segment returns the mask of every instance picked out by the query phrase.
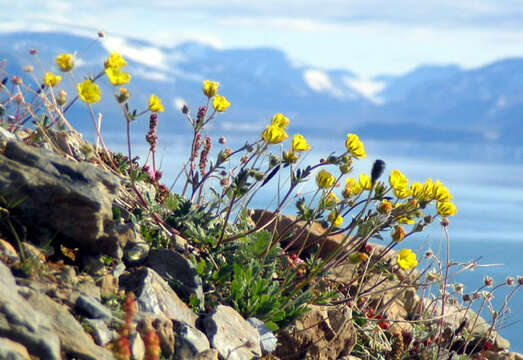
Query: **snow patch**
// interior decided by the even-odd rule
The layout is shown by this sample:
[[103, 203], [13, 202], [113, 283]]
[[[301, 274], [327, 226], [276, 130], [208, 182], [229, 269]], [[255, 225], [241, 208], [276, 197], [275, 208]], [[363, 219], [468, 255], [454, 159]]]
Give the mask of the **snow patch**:
[[312, 90], [319, 92], [333, 89], [333, 85], [329, 77], [325, 72], [318, 70], [313, 69], [309, 69], [304, 72], [303, 76], [306, 83]]
[[157, 47], [149, 46], [137, 46], [130, 44], [127, 39], [113, 36], [106, 36], [103, 42], [101, 42], [108, 52], [116, 51], [124, 57], [130, 59], [139, 63], [160, 69], [167, 69], [167, 58], [165, 53]]
[[363, 96], [369, 100], [377, 104], [382, 104], [384, 101], [376, 95], [380, 92], [385, 88], [386, 84], [385, 82], [380, 82], [362, 78], [358, 78], [344, 77], [343, 80], [345, 84], [355, 90]]

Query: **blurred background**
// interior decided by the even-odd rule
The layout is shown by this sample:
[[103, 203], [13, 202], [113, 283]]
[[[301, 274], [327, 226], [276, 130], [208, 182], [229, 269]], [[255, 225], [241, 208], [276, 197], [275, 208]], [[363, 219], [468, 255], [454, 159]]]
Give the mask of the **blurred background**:
[[[74, 73], [78, 77], [99, 72], [109, 52], [118, 51], [129, 61], [126, 70], [132, 74], [130, 108], [145, 109], [151, 92], [160, 96], [167, 110], [160, 115], [159, 150], [166, 184], [171, 183], [187, 158], [192, 130], [179, 109], [186, 103], [194, 114], [206, 100], [201, 91], [202, 79], [220, 81], [220, 91], [233, 105], [215, 121], [210, 134], [215, 141], [225, 135], [231, 148], [257, 138], [274, 113], [281, 112], [291, 119], [289, 133], [302, 133], [313, 147], [306, 161], [315, 162], [334, 151], [342, 152], [346, 132], [357, 133], [366, 145], [367, 158], [357, 163], [354, 173], [368, 172], [375, 158], [385, 159], [388, 171], [399, 168], [410, 180], [423, 182], [427, 177], [442, 180], [452, 193], [459, 212], [450, 225], [451, 259], [460, 262], [475, 260], [484, 264], [503, 264], [460, 274], [453, 281], [465, 283], [465, 293], [481, 287], [483, 275], [492, 275], [498, 284], [508, 276], [523, 275], [523, 5], [520, 1], [451, 0], [399, 0], [394, 2], [366, 0], [285, 1], [167, 1], [163, 0], [135, 1], [0, 1], [0, 59], [9, 73], [23, 75], [24, 65], [35, 64], [35, 73], [42, 77], [44, 69], [55, 71], [54, 58], [59, 53], [76, 51], [79, 59]], [[126, 152], [124, 119], [112, 96], [103, 96], [94, 111], [103, 113], [102, 131], [110, 148]], [[511, 300], [511, 314], [502, 324], [501, 334], [510, 340], [512, 350], [523, 352], [523, 293]], [[401, 244], [422, 251], [429, 247], [442, 256], [443, 233], [437, 223], [421, 236]], [[94, 133], [87, 108], [78, 103], [69, 113], [68, 120], [91, 141]], [[134, 152], [146, 155], [145, 135], [149, 120], [144, 116], [133, 123]], [[507, 292], [498, 291], [493, 302], [499, 309]], [[29, 54], [30, 48], [38, 49], [41, 66]], [[101, 81], [103, 93], [113, 91], [106, 81]], [[61, 83], [71, 95], [74, 91], [71, 82]], [[105, 37], [93, 43], [99, 30], [105, 31]]]

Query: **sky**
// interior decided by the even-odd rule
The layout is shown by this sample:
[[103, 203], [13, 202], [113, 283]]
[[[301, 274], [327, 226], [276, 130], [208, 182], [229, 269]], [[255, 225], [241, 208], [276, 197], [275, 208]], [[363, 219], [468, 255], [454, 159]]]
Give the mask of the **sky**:
[[383, 74], [402, 74], [422, 64], [457, 64], [465, 68], [477, 67], [502, 58], [523, 56], [523, 0], [326, 0], [319, 1], [303, 0], [269, 0], [257, 1], [235, 0], [194, 0], [182, 1], [170, 0], [84, 1], [45, 0], [0, 0], [0, 32], [25, 30], [48, 31], [59, 30], [82, 34], [91, 34], [103, 29], [108, 36], [144, 39], [159, 45], [170, 46], [189, 40], [201, 41], [219, 48], [275, 47], [284, 51], [294, 63], [326, 69], [340, 68], [350, 70], [364, 79]]

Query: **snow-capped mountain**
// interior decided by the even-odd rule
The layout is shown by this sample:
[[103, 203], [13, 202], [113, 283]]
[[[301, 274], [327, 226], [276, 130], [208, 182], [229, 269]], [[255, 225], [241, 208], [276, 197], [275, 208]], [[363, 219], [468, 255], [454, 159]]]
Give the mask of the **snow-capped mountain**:
[[[97, 41], [79, 36], [56, 33], [39, 33], [22, 32], [0, 34], [0, 59], [7, 59], [6, 70], [11, 74], [22, 74], [27, 82], [33, 81], [21, 71], [24, 65], [33, 64], [38, 79], [44, 75], [28, 49], [35, 48], [46, 70], [57, 71], [53, 61], [56, 54], [76, 51], [79, 59], [75, 72], [78, 81], [86, 74], [97, 74], [102, 68], [104, 60], [113, 49], [124, 55], [129, 64], [126, 70], [132, 74], [132, 80], [128, 87], [131, 93], [131, 108], [144, 109], [151, 93], [160, 95], [167, 110], [161, 116], [161, 130], [183, 132], [189, 129], [178, 109], [186, 103], [194, 114], [207, 101], [200, 90], [203, 79], [220, 81], [220, 92], [228, 98], [232, 105], [217, 123], [215, 129], [229, 131], [259, 131], [276, 112], [283, 112], [293, 120], [293, 130], [305, 133], [325, 133], [355, 131], [368, 138], [389, 138], [418, 140], [497, 141], [521, 143], [523, 136], [520, 125], [523, 117], [523, 59], [509, 59], [471, 70], [464, 70], [454, 65], [438, 66], [422, 66], [402, 76], [379, 76], [372, 79], [361, 79], [354, 73], [344, 70], [319, 69], [293, 62], [282, 51], [270, 48], [236, 49], [217, 49], [204, 44], [192, 42], [170, 47], [162, 47], [148, 42], [124, 38], [110, 37]], [[123, 131], [124, 127], [121, 111], [112, 96], [103, 96], [101, 102], [95, 105], [95, 110], [104, 114], [104, 129], [114, 131]], [[86, 108], [79, 104], [73, 108], [69, 117], [80, 130], [91, 130]], [[114, 90], [103, 77], [99, 82], [104, 93], [110, 93]], [[74, 93], [73, 83], [65, 75], [63, 85], [69, 93]], [[147, 119], [138, 119], [134, 126], [140, 130], [147, 128]]]

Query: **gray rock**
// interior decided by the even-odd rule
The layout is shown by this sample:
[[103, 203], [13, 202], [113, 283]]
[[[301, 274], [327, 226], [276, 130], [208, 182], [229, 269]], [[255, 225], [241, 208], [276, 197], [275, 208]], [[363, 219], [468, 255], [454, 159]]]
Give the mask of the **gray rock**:
[[132, 291], [136, 294], [138, 311], [148, 312], [165, 317], [172, 320], [194, 326], [197, 318], [196, 314], [181, 300], [162, 277], [153, 270], [148, 268], [143, 268], [139, 269], [134, 269], [131, 273], [120, 275], [120, 288], [124, 287], [128, 291]]
[[176, 337], [175, 360], [188, 360], [195, 359], [198, 354], [206, 350], [210, 350], [210, 345], [206, 335], [197, 329], [191, 326], [182, 324], [177, 328], [176, 333]]
[[142, 339], [138, 333], [134, 331], [129, 337], [131, 353], [131, 356], [133, 360], [143, 360], [145, 356], [145, 345]]
[[52, 327], [53, 333], [59, 337], [61, 345], [61, 350], [69, 356], [87, 360], [106, 360], [113, 359], [112, 354], [106, 349], [96, 345], [91, 337], [85, 333], [83, 328], [80, 324], [69, 312], [65, 306], [56, 303], [45, 295], [33, 291], [27, 299], [27, 300], [34, 308], [38, 308], [41, 312], [46, 314]]
[[0, 359], [11, 360], [31, 360], [28, 352], [26, 348], [22, 345], [18, 343], [12, 341], [6, 338], [0, 338]]
[[153, 269], [165, 279], [173, 283], [176, 289], [179, 290], [181, 295], [187, 298], [192, 294], [196, 296], [200, 301], [200, 309], [203, 310], [204, 304], [204, 298], [202, 282], [201, 278], [197, 273], [193, 264], [187, 259], [178, 253], [174, 251], [163, 249], [154, 249], [149, 252], [149, 256], [147, 260], [147, 266]]
[[217, 350], [215, 349], [210, 349], [202, 352], [197, 355], [194, 360], [218, 360], [219, 358], [219, 354]]
[[15, 280], [7, 266], [0, 262], [0, 335], [1, 336], [24, 345], [30, 353], [43, 359], [56, 360], [61, 359], [60, 352], [60, 341], [58, 337], [54, 332], [49, 320], [45, 315], [35, 309], [22, 297], [18, 294]]
[[168, 358], [174, 354], [175, 344], [175, 336], [173, 328], [173, 321], [167, 318], [152, 314], [138, 311], [134, 319], [137, 324], [137, 331], [141, 334], [142, 338], [146, 337], [148, 331], [153, 328], [158, 336], [160, 341], [160, 345], [163, 355]]
[[12, 262], [15, 262], [19, 260], [19, 257], [17, 252], [14, 248], [10, 243], [3, 239], [0, 239], [0, 256], [2, 256]]
[[256, 318], [250, 318], [246, 320], [257, 330], [257, 331], [260, 336], [260, 342], [261, 348], [264, 353], [271, 353], [276, 350], [278, 339], [270, 330], [264, 322]]
[[114, 222], [112, 220], [112, 203], [118, 192], [120, 181], [116, 176], [88, 163], [75, 163], [45, 150], [31, 147], [20, 142], [8, 142], [4, 153], [0, 155], [0, 192], [5, 196], [7, 201], [16, 201], [24, 199], [14, 210], [23, 212], [25, 216], [32, 216], [42, 224], [67, 236], [78, 243], [79, 247], [86, 248], [92, 252], [112, 254], [117, 252], [118, 245]]
[[149, 253], [150, 248], [148, 244], [144, 241], [142, 242], [134, 243], [124, 249], [124, 257], [127, 262], [132, 265], [137, 265], [143, 263], [147, 257]]
[[86, 314], [89, 318], [96, 319], [110, 319], [112, 316], [111, 310], [104, 306], [97, 300], [85, 294], [81, 294], [77, 299], [75, 305], [76, 309], [81, 311]]
[[96, 344], [100, 346], [104, 346], [113, 340], [113, 333], [107, 326], [104, 320], [98, 319], [84, 319], [91, 330], [91, 334]]
[[17, 136], [2, 127], [0, 127], [0, 144], [4, 142], [12, 141], [16, 141], [17, 140]]
[[113, 270], [113, 273], [112, 273], [115, 278], [118, 278], [123, 274], [126, 269], [125, 264], [121, 263], [118, 263]]
[[246, 360], [259, 358], [262, 354], [260, 346], [260, 337], [257, 331], [237, 312], [231, 307], [222, 305], [218, 305], [208, 316], [203, 319], [203, 326], [213, 348], [215, 348], [223, 358], [231, 360]]

